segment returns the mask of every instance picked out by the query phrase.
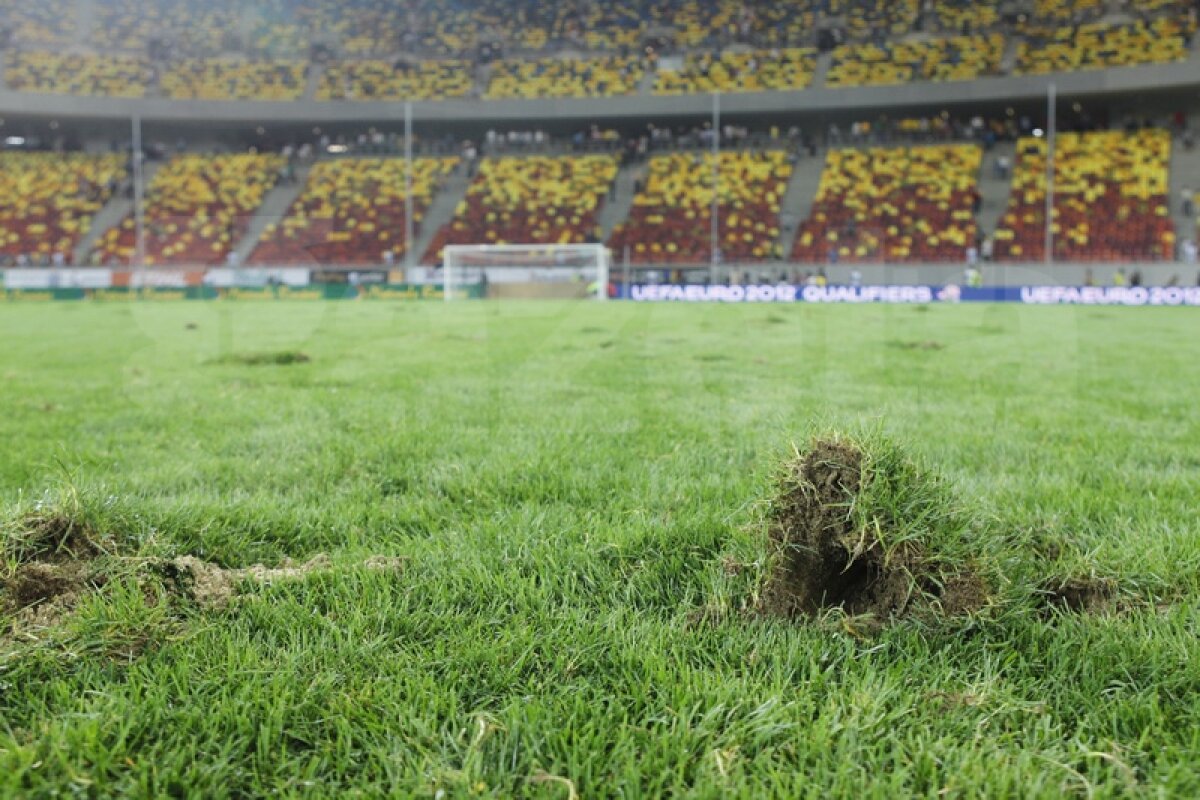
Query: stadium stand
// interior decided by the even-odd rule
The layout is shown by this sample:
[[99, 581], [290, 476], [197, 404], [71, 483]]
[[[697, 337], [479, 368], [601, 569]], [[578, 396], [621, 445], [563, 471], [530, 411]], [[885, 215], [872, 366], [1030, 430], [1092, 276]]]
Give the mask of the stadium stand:
[[934, 7], [935, 21], [943, 32], [956, 32], [966, 35], [976, 32], [991, 30], [997, 27], [1000, 20], [999, 3], [987, 1], [981, 2], [964, 2], [960, 0], [938, 0]]
[[71, 41], [78, 28], [77, 5], [73, 0], [42, 0], [38, 2], [27, 2], [23, 0], [0, 0], [0, 25], [11, 42], [35, 46], [56, 45]]
[[64, 54], [46, 51], [11, 51], [6, 55], [5, 80], [10, 88], [19, 91], [87, 96], [140, 97], [145, 95], [147, 87], [154, 82], [154, 73], [147, 59], [141, 56]]
[[635, 93], [646, 70], [640, 59], [629, 57], [607, 57], [578, 59], [559, 58], [501, 61], [492, 65], [490, 81], [484, 97], [488, 99], [558, 97], [598, 97], [624, 95]]
[[484, 159], [452, 221], [438, 231], [425, 256], [427, 263], [440, 263], [442, 248], [448, 244], [578, 244], [598, 241], [597, 218], [617, 175], [618, 165], [615, 157], [608, 155], [579, 156], [509, 156]]
[[898, 84], [918, 80], [947, 81], [969, 80], [999, 73], [1005, 46], [1004, 37], [999, 34], [964, 36], [883, 45], [869, 44], [843, 45], [832, 53], [833, 62], [826, 78], [826, 85], [833, 88]]
[[305, 89], [306, 61], [254, 61], [221, 58], [187, 60], [172, 64], [161, 77], [162, 92], [169, 98], [210, 100], [243, 99], [282, 101], [299, 99]]
[[975, 245], [978, 235], [973, 206], [983, 151], [976, 145], [955, 144], [861, 150], [843, 149], [829, 152], [812, 211], [798, 231], [791, 256], [799, 262], [877, 262], [898, 263], [963, 261], [968, 247]]
[[[266, 264], [313, 263], [340, 265], [379, 263], [390, 260], [385, 253], [398, 261], [407, 251], [405, 195], [405, 161], [401, 159], [356, 158], [321, 162], [313, 166], [305, 187], [280, 224], [269, 225], [250, 258], [251, 263]], [[413, 161], [413, 215], [417, 231], [434, 194], [459, 162], [458, 158], [420, 158]]]
[[[1082, 261], [1159, 260], [1173, 257], [1175, 236], [1169, 211], [1168, 174], [1171, 140], [1167, 131], [1150, 129], [1133, 133], [1113, 131], [1058, 136], [1055, 158], [1055, 259]], [[998, 261], [1039, 261], [1045, 258], [1046, 142], [1041, 138], [1022, 138], [1018, 144], [1018, 156], [1008, 208], [995, 235], [995, 253]]]
[[1106, 67], [1123, 67], [1186, 59], [1188, 52], [1184, 36], [1184, 23], [1177, 19], [1163, 17], [1150, 23], [1138, 22], [1121, 25], [1099, 23], [1058, 29], [1048, 41], [1020, 42], [1016, 56], [1016, 72], [1023, 74], [1039, 74], [1085, 70], [1101, 70]]
[[311, 36], [308, 30], [294, 20], [276, 14], [272, 14], [256, 20], [252, 25], [247, 37], [252, 53], [265, 57], [293, 57], [297, 54], [309, 51], [311, 46]]
[[[713, 155], [683, 152], [651, 157], [643, 187], [635, 196], [629, 219], [617, 226], [608, 242], [619, 260], [627, 250], [631, 264], [706, 263], [711, 259], [711, 214], [713, 195]], [[779, 257], [779, 217], [782, 200], [793, 169], [784, 150], [723, 151], [719, 156], [719, 198], [722, 228], [718, 235], [723, 260], [759, 261]]]
[[332, 63], [326, 66], [316, 92], [316, 100], [437, 100], [468, 96], [474, 88], [474, 71], [470, 63], [462, 60], [443, 60], [414, 63], [362, 60]]
[[126, 178], [126, 171], [120, 156], [96, 156], [73, 154], [0, 152], [0, 193], [5, 199], [0, 208], [0, 253], [10, 262], [18, 259], [49, 264], [55, 253], [69, 261], [77, 243], [88, 231], [93, 217], [105, 204]]
[[[0, 0], [0, 42], [19, 67], [9, 85], [17, 90], [136, 97], [158, 90], [169, 98], [293, 100], [304, 96], [311, 69], [325, 70], [315, 92], [318, 99], [390, 100], [459, 98], [610, 97], [639, 92], [643, 75], [668, 57], [683, 59], [683, 69], [656, 75], [655, 94], [795, 90], [814, 82], [816, 44], [834, 50], [824, 85], [834, 88], [899, 84], [917, 80], [960, 81], [1002, 73], [1034, 74], [1174, 61], [1188, 57], [1198, 9], [1192, 0], [1033, 0], [1011, 14], [1000, 0], [692, 0], [539, 3], [532, 0], [427, 0], [410, 4], [365, 0], [262, 0], [249, 4], [226, 0], [51, 0], [33, 5]], [[153, 73], [139, 82], [144, 57]], [[1005, 58], [1006, 42], [1014, 43], [1010, 64]]]
[[166, 46], [172, 58], [216, 55], [224, 51], [238, 49], [240, 41], [236, 34], [240, 26], [244, 7], [232, 0], [105, 0], [94, 3], [96, 20], [90, 35], [91, 44], [99, 48], [122, 51], [142, 51], [153, 45]]
[[1140, 21], [1118, 25], [1101, 23], [1059, 28], [1045, 41], [1023, 41], [1018, 46], [1016, 70], [1019, 74], [1041, 74], [1175, 61], [1186, 59], [1185, 24], [1181, 19], [1163, 17], [1148, 23]]
[[816, 51], [808, 48], [786, 48], [773, 51], [740, 51], [715, 54], [692, 54], [687, 56], [682, 70], [672, 71], [660, 69], [656, 76], [655, 92], [659, 94], [678, 94], [722, 92], [740, 92], [805, 89], [810, 85], [816, 66]]
[[836, 15], [839, 11], [845, 22], [850, 38], [862, 39], [880, 35], [901, 36], [910, 32], [920, 15], [920, 0], [844, 0], [830, 4], [830, 12]]
[[1092, 20], [1102, 15], [1105, 9], [1104, 0], [1034, 0], [1032, 20], [1039, 24], [1048, 25], [1056, 25], [1079, 24]]
[[[217, 156], [183, 155], [175, 157], [157, 171], [147, 191], [145, 219], [146, 263], [150, 265], [175, 264], [217, 264], [225, 262], [236, 243], [245, 233], [251, 216], [275, 183], [284, 164], [282, 157], [274, 155], [241, 154]], [[134, 256], [136, 245], [135, 220], [129, 217], [101, 237], [92, 258], [92, 262], [130, 264]]]

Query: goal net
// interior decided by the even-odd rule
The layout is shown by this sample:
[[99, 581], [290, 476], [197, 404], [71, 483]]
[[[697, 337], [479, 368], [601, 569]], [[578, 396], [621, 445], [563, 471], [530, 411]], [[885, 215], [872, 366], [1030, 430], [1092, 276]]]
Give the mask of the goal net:
[[443, 252], [444, 294], [446, 300], [470, 297], [501, 298], [570, 298], [607, 300], [609, 291], [610, 269], [610, 252], [603, 245], [586, 244], [582, 245], [467, 245], [447, 246]]

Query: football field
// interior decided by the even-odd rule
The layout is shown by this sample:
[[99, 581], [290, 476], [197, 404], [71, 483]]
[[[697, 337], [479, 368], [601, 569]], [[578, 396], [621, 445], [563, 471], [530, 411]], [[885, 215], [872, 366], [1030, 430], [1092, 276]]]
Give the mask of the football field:
[[[614, 303], [227, 302], [0, 304], [0, 796], [607, 797], [1200, 796], [1200, 315], [1189, 309], [968, 306], [697, 306]], [[984, 604], [968, 613], [866, 621], [831, 610], [808, 620], [765, 615], [759, 595], [770, 564], [765, 525], [779, 463], [831, 431], [892, 443], [942, 477], [994, 577]], [[206, 593], [180, 564], [201, 563], [220, 591]]]

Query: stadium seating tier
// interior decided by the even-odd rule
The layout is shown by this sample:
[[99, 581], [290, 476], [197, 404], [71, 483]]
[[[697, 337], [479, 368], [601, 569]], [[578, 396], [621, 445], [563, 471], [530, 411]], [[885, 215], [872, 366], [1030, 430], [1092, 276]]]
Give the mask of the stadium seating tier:
[[[1159, 260], [1174, 256], [1175, 236], [1169, 210], [1168, 171], [1171, 142], [1169, 133], [1158, 129], [1134, 133], [1110, 132], [1059, 135], [1055, 150], [1054, 255], [1058, 261], [1086, 261]], [[1047, 179], [1045, 138], [1021, 139], [1009, 204], [996, 233], [995, 253], [998, 261], [1042, 261], [1045, 257]]]
[[977, 229], [973, 206], [983, 152], [976, 145], [938, 145], [903, 148], [846, 149], [830, 151], [810, 216], [800, 225], [791, 256], [801, 262], [882, 263], [949, 262], [964, 261], [967, 249], [976, 243]]
[[[711, 238], [714, 160], [713, 154], [677, 153], [651, 158], [643, 189], [634, 197], [631, 217], [615, 229], [609, 244], [619, 260], [627, 253], [632, 264], [708, 263], [712, 257]], [[721, 257], [727, 261], [761, 261], [779, 257], [779, 213], [793, 166], [782, 150], [729, 151], [718, 154], [719, 187], [717, 192], [720, 214], [719, 246]]]
[[722, 93], [804, 89], [810, 85], [816, 66], [816, 51], [804, 48], [787, 48], [774, 51], [740, 51], [686, 56], [682, 69], [677, 71], [658, 70], [654, 92], [658, 94]]
[[544, 156], [488, 158], [483, 161], [452, 221], [439, 230], [425, 256], [426, 263], [440, 263], [442, 247], [449, 244], [580, 244], [598, 241], [597, 222], [599, 213], [617, 175], [617, 158], [607, 155], [584, 156]]
[[[219, 156], [177, 155], [158, 170], [147, 189], [145, 219], [146, 265], [210, 265], [224, 263], [249, 226], [251, 218], [277, 180], [285, 161], [277, 155], [240, 154]], [[136, 224], [131, 215], [102, 236], [93, 253], [93, 262], [129, 264], [134, 260], [136, 248]]]
[[50, 258], [56, 254], [69, 261], [73, 256], [74, 248], [88, 231], [93, 217], [127, 178], [122, 157], [67, 154], [0, 152], [0, 193], [6, 200], [0, 208], [0, 253], [13, 259], [20, 256]]
[[9, 87], [18, 91], [86, 96], [142, 97], [155, 78], [149, 60], [140, 56], [65, 54], [47, 51], [10, 51], [6, 57], [4, 78]]
[[[288, 263], [308, 263], [348, 265], [386, 262], [388, 253], [397, 261], [407, 252], [406, 229], [406, 168], [404, 159], [359, 158], [322, 162], [314, 165], [303, 190], [280, 223], [269, 225], [250, 258], [251, 263], [269, 264]], [[458, 163], [458, 158], [420, 158], [413, 161], [413, 216], [417, 231], [434, 194]]]

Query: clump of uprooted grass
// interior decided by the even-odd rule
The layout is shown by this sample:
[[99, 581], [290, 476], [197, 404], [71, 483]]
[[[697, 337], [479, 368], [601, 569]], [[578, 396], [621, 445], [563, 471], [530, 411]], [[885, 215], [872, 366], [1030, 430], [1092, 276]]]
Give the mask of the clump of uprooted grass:
[[965, 615], [985, 607], [991, 593], [978, 519], [958, 501], [950, 483], [912, 460], [899, 446], [880, 436], [853, 437], [832, 435], [817, 437], [804, 449], [796, 448], [779, 470], [775, 494], [768, 506], [769, 565], [760, 599], [765, 612], [790, 618], [816, 617], [836, 608], [851, 616], [869, 616], [880, 622], [914, 614]]

